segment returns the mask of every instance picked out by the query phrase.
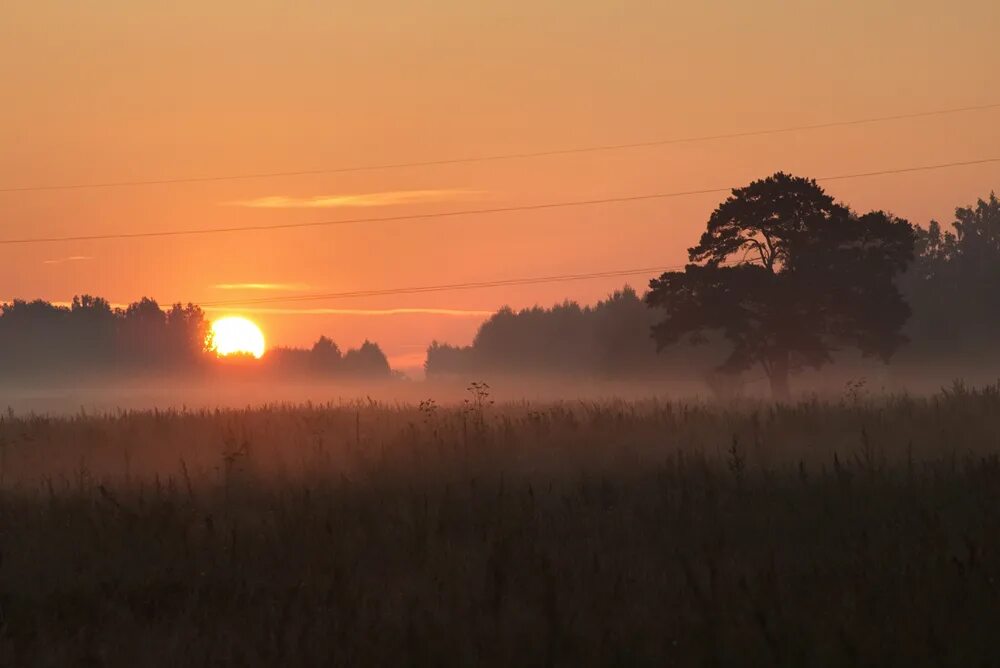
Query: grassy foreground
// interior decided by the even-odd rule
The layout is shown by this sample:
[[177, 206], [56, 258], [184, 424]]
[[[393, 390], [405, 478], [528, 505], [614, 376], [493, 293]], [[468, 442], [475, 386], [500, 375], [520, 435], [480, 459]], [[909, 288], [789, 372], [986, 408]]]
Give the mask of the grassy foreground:
[[358, 405], [273, 407], [221, 412], [142, 412], [60, 418], [5, 416], [0, 423], [0, 666], [640, 665], [997, 665], [1000, 659], [996, 630], [1000, 597], [1000, 386], [971, 391], [958, 387], [930, 398], [846, 396], [841, 402], [809, 401], [790, 406], [681, 404], [658, 401], [492, 406], [481, 388], [461, 407]]

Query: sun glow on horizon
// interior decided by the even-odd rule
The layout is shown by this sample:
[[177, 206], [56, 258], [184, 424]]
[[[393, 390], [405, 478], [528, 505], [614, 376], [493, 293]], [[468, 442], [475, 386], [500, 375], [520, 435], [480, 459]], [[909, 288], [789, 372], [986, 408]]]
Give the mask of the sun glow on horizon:
[[262, 357], [266, 349], [265, 339], [261, 330], [256, 324], [245, 318], [237, 316], [230, 316], [214, 321], [211, 326], [209, 349], [215, 351], [218, 356], [223, 357], [235, 354], [249, 354], [258, 359]]

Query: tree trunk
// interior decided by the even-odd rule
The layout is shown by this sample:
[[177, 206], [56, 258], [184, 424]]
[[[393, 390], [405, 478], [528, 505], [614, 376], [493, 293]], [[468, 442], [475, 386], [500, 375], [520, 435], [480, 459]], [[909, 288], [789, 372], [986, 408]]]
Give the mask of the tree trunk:
[[786, 401], [790, 399], [789, 368], [789, 354], [787, 350], [784, 351], [775, 351], [769, 357], [767, 368], [772, 397], [776, 401]]

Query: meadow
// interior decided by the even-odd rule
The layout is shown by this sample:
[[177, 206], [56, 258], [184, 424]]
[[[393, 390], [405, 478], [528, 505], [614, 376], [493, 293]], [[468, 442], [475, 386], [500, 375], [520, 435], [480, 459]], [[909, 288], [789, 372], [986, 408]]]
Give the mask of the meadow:
[[0, 666], [640, 665], [908, 665], [996, 665], [1000, 658], [995, 629], [1000, 595], [1000, 384], [971, 389], [958, 384], [928, 396], [872, 396], [855, 384], [838, 397], [778, 405], [749, 399], [727, 404], [656, 399], [493, 403], [491, 388], [476, 384], [461, 403], [386, 404], [374, 401], [201, 410], [139, 410], [51, 417], [8, 413], [0, 419]]

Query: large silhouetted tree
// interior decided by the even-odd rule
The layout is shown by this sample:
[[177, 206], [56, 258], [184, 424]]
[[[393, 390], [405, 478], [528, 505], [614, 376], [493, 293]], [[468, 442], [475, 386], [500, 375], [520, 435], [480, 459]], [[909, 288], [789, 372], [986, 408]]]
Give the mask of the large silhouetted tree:
[[689, 250], [690, 263], [683, 272], [669, 272], [651, 281], [646, 304], [666, 310], [666, 318], [652, 328], [659, 349], [687, 338], [697, 343], [709, 331], [720, 331], [733, 348], [719, 368], [725, 372], [740, 372], [760, 363], [769, 378], [774, 396], [781, 398], [788, 396], [790, 371], [802, 365], [817, 368], [831, 361], [831, 353], [844, 345], [859, 349], [862, 353], [888, 359], [905, 339], [900, 332], [910, 312], [893, 279], [913, 260], [914, 230], [908, 222], [879, 211], [858, 216], [831, 198], [814, 181], [779, 173], [737, 190], [713, 212], [698, 245]]

